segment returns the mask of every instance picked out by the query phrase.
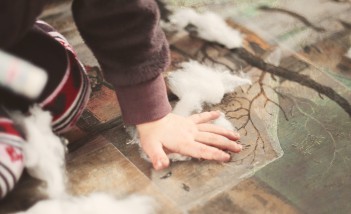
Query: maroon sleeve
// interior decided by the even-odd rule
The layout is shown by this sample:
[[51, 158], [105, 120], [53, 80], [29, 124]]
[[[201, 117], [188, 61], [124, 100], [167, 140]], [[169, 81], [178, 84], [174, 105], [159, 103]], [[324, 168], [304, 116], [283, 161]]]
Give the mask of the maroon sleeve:
[[91, 49], [98, 60], [105, 74], [105, 78], [115, 86], [122, 111], [125, 123], [130, 124], [138, 124], [155, 120], [164, 116], [170, 112], [171, 108], [168, 102], [165, 84], [161, 74], [169, 64], [169, 53], [168, 44], [165, 38], [164, 34], [159, 26], [159, 11], [156, 2], [151, 0], [75, 0], [72, 7], [74, 19], [81, 34], [86, 43]]
[[0, 48], [5, 49], [9, 48], [23, 37], [27, 33], [29, 29], [31, 29], [37, 17], [43, 9], [45, 0], [1, 0], [0, 3]]

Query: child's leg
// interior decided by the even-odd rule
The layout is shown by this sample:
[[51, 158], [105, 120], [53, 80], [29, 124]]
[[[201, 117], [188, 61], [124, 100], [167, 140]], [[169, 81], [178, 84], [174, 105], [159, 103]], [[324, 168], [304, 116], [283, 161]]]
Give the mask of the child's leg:
[[[83, 66], [78, 60], [72, 48], [68, 43], [63, 36], [58, 33], [50, 26], [44, 22], [38, 21], [30, 32], [17, 44], [7, 51], [36, 65], [44, 69], [48, 74], [48, 82], [43, 92], [38, 99], [33, 102], [39, 103], [42, 108], [51, 112], [53, 116], [52, 128], [57, 134], [66, 131], [75, 124], [84, 109], [90, 94], [90, 85]], [[5, 196], [13, 187], [18, 180], [22, 172], [23, 168], [22, 149], [21, 144], [25, 143], [20, 133], [15, 127], [10, 118], [2, 111], [0, 111], [0, 198]], [[31, 103], [19, 95], [12, 94], [5, 91], [0, 87], [0, 95], [5, 94], [7, 99], [0, 99], [0, 109], [4, 107], [9, 110], [19, 110], [26, 111]]]
[[40, 67], [44, 68], [48, 73], [48, 83], [43, 92], [36, 102], [39, 103], [42, 108], [51, 112], [53, 116], [53, 121], [52, 125], [55, 132], [60, 133], [66, 131], [75, 124], [82, 112], [88, 100], [90, 93], [90, 87], [86, 72], [83, 66], [77, 58], [73, 49], [64, 37], [43, 21], [37, 21], [32, 31], [18, 44], [11, 48], [10, 52], [27, 60]]
[[8, 192], [12, 190], [14, 186], [17, 182], [23, 170], [24, 165], [23, 162], [22, 147], [24, 140], [21, 134], [15, 126], [13, 122], [3, 110], [0, 106], [0, 199], [4, 197]]
[[53, 117], [53, 130], [59, 133], [69, 130], [77, 121], [84, 109], [88, 101], [91, 91], [88, 77], [87, 77], [85, 68], [78, 59], [72, 47], [65, 38], [44, 21], [39, 21], [34, 25], [52, 37], [64, 47], [67, 58], [67, 64], [66, 71], [67, 79], [61, 82], [58, 88], [45, 99], [40, 102], [41, 106], [45, 109], [54, 112]]

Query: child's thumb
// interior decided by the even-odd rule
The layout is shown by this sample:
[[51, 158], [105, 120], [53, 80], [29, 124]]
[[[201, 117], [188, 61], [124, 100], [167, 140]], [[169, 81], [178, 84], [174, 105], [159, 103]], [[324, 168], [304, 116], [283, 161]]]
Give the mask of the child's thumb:
[[147, 145], [146, 148], [143, 148], [146, 153], [149, 157], [152, 163], [155, 170], [161, 170], [168, 167], [170, 162], [168, 157], [163, 149], [163, 145], [159, 142], [149, 142], [151, 143], [146, 143], [143, 145]]
[[154, 168], [154, 169], [159, 170], [166, 168], [169, 166], [169, 161], [168, 157], [163, 149], [163, 146], [161, 142], [159, 142], [152, 140], [152, 143], [150, 140], [147, 142], [143, 141], [143, 139], [140, 140], [142, 141], [141, 143], [142, 147], [147, 155], [150, 159]]

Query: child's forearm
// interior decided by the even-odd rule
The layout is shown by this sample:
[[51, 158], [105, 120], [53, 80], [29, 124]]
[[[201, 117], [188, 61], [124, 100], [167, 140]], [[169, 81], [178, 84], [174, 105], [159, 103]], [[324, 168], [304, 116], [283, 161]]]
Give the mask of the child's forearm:
[[169, 64], [169, 53], [168, 44], [162, 31], [159, 25], [159, 13], [157, 5], [154, 0], [130, 0], [126, 1], [118, 0], [75, 0], [73, 4], [73, 15], [82, 36], [86, 43], [92, 50], [94, 54], [97, 58], [105, 74], [106, 79], [116, 87], [122, 110], [126, 123], [130, 124], [134, 124], [146, 122], [158, 119], [170, 112], [170, 107], [168, 103], [166, 91], [162, 77], [160, 75]]

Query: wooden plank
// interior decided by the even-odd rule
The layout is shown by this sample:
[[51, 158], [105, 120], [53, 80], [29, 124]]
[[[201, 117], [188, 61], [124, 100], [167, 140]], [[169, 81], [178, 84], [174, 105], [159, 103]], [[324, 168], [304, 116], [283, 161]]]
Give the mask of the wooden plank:
[[103, 123], [115, 118], [121, 116], [121, 111], [117, 99], [115, 91], [103, 85], [99, 90], [93, 93], [87, 105], [87, 109], [101, 122]]
[[164, 213], [165, 209], [169, 213], [180, 213], [179, 209], [175, 207], [173, 203], [159, 191], [157, 187], [151, 183], [143, 173], [142, 173], [132, 164], [110, 143], [104, 137], [99, 137], [93, 141], [98, 142], [98, 144], [91, 142], [98, 147], [90, 151], [83, 147], [84, 152], [76, 152], [72, 154], [67, 163], [67, 172], [69, 180], [70, 192], [76, 195], [85, 195], [94, 192], [105, 192], [110, 193], [118, 197], [124, 197], [131, 194], [138, 194], [152, 197], [158, 203], [158, 213]]
[[204, 204], [194, 208], [188, 213], [195, 214], [199, 213], [204, 214], [220, 213], [222, 214], [241, 213], [250, 214], [248, 213], [273, 214], [278, 214], [282, 213], [287, 214], [293, 214], [302, 213], [293, 207], [279, 195], [268, 187], [264, 185], [255, 179], [251, 178], [241, 182], [235, 187], [229, 190], [224, 192], [213, 198]]

